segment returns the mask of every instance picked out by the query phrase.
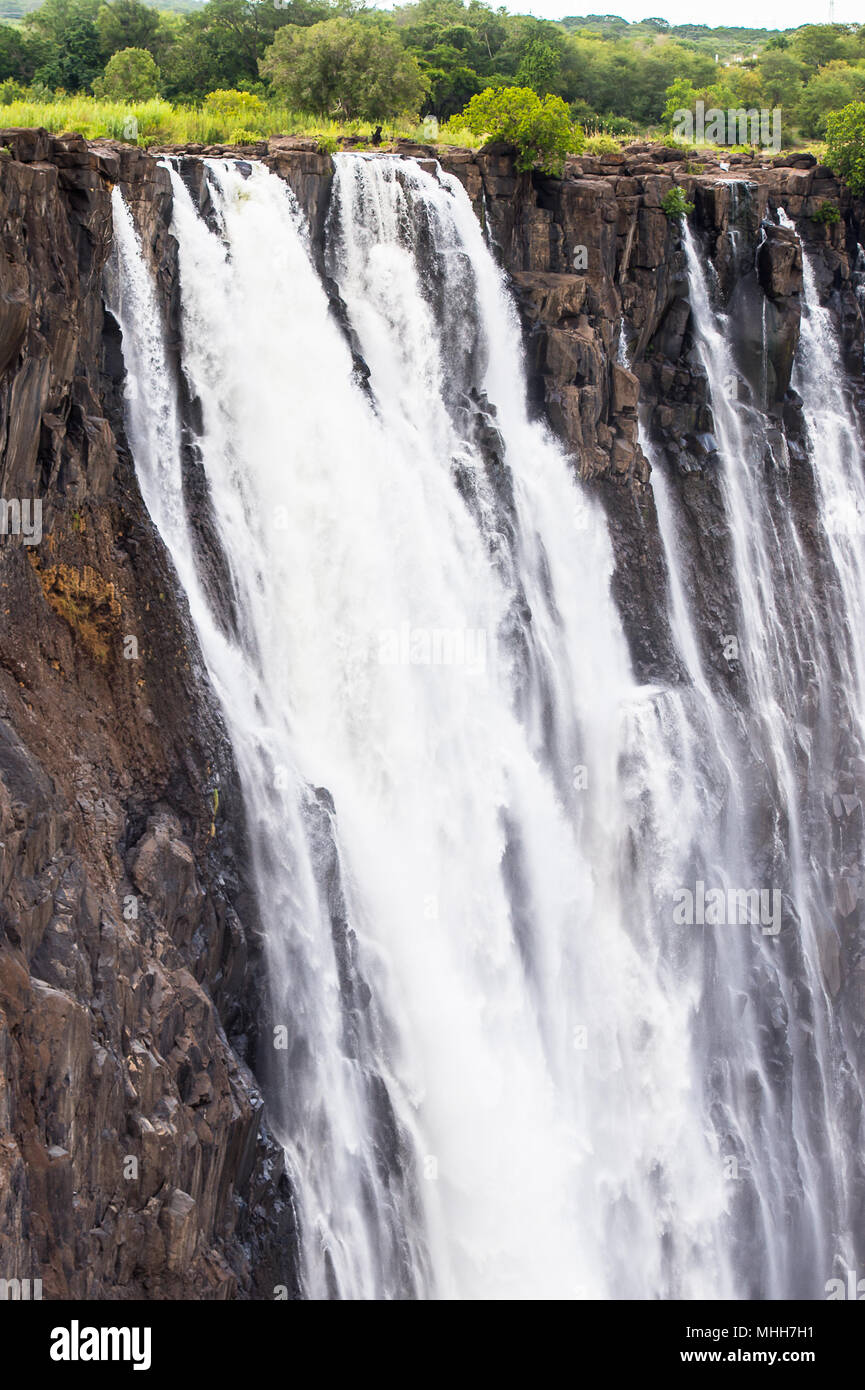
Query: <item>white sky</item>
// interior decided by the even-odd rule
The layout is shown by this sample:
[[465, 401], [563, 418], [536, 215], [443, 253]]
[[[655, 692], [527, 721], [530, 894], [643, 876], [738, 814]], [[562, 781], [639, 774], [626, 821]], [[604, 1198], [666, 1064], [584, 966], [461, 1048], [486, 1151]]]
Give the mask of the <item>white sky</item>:
[[[524, 4], [514, 0], [497, 0], [510, 11], [516, 13], [530, 13], [547, 19], [560, 19], [571, 14], [616, 14], [631, 22], [646, 17], [665, 18], [671, 23], [705, 23], [711, 27], [716, 25], [776, 28], [791, 28], [802, 24], [829, 22], [829, 0], [725, 0], [723, 7], [710, 10], [702, 0], [643, 0], [637, 3], [627, 0], [605, 6], [571, 0], [528, 0]], [[834, 0], [835, 22], [865, 22], [865, 12], [860, 0]]]

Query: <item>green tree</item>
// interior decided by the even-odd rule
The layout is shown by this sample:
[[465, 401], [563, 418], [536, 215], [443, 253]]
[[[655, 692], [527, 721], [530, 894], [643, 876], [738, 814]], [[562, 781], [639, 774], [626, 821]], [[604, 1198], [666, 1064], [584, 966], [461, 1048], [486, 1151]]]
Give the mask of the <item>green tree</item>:
[[456, 50], [446, 50], [435, 53], [443, 65], [429, 67], [421, 65], [424, 77], [429, 85], [429, 96], [424, 108], [441, 118], [446, 119], [460, 111], [472, 96], [481, 89], [481, 80], [476, 71], [469, 67], [450, 60]]
[[30, 82], [39, 66], [47, 61], [52, 52], [51, 45], [43, 39], [29, 36], [20, 29], [4, 24], [0, 24], [0, 80], [11, 78], [26, 84]]
[[397, 37], [363, 21], [335, 18], [304, 28], [292, 25], [281, 28], [260, 64], [260, 72], [271, 81], [274, 91], [294, 108], [333, 118], [379, 121], [402, 114], [417, 114], [428, 87], [414, 55], [407, 53]]
[[103, 64], [95, 22], [100, 0], [45, 0], [38, 9], [26, 15], [22, 22], [22, 30], [39, 48], [40, 62], [33, 74], [33, 80], [46, 86], [72, 91], [85, 90], [101, 71]]
[[568, 36], [563, 64], [563, 84], [561, 94], [571, 101], [581, 100], [598, 113], [614, 113], [642, 124], [660, 122], [663, 116], [667, 90], [678, 79], [690, 88], [701, 89], [712, 84], [718, 72], [713, 57], [677, 41], [662, 38], [647, 45], [626, 38], [602, 39], [578, 35]]
[[50, 40], [59, 47], [65, 43], [67, 35], [77, 20], [83, 19], [95, 21], [101, 0], [44, 0], [40, 7], [25, 16], [22, 23], [26, 30]]
[[865, 101], [857, 101], [847, 105], [839, 111], [831, 112], [826, 119], [826, 149], [825, 162], [837, 176], [844, 178], [852, 192], [858, 195], [865, 191]]
[[495, 11], [479, 0], [471, 0], [467, 5], [461, 0], [418, 0], [396, 8], [393, 13], [396, 31], [406, 47], [415, 53], [422, 68], [445, 67], [441, 54], [446, 50], [452, 55], [452, 64], [470, 69], [483, 77], [493, 72], [497, 56], [508, 35], [511, 18], [502, 11]]
[[700, 97], [700, 93], [689, 79], [683, 78], [677, 78], [666, 91], [666, 101], [662, 114], [663, 127], [668, 130], [672, 128], [677, 112], [682, 111], [694, 113], [696, 108], [696, 102]]
[[811, 77], [802, 94], [798, 108], [798, 113], [801, 130], [805, 135], [823, 137], [829, 113], [845, 107], [851, 103], [865, 98], [865, 69], [851, 66], [846, 63], [832, 61]]
[[153, 53], [163, 73], [163, 89], [166, 96], [177, 99], [199, 99], [215, 88], [236, 88], [259, 81], [259, 62], [278, 30], [289, 22], [307, 25], [324, 16], [341, 12], [351, 0], [292, 0], [282, 9], [264, 0], [210, 0], [204, 7], [184, 17], [179, 26], [172, 30], [167, 21], [175, 17], [162, 15]]
[[349, 15], [355, 7], [350, 0], [345, 0], [345, 3], [337, 3], [333, 0], [280, 0], [278, 7], [280, 23], [302, 26], [309, 26], [339, 15]]
[[572, 124], [566, 103], [557, 96], [548, 95], [542, 100], [531, 88], [487, 88], [473, 97], [462, 114], [463, 121], [474, 134], [515, 145], [517, 152], [517, 169], [524, 171], [536, 168], [560, 176], [567, 154], [582, 149], [583, 134], [580, 128]]
[[560, 53], [550, 44], [541, 40], [533, 40], [528, 46], [520, 62], [516, 75], [518, 83], [531, 88], [539, 95], [545, 95], [554, 89], [561, 73], [562, 61]]
[[[622, 111], [641, 123], [652, 123], [659, 120], [665, 104], [665, 94], [671, 82], [681, 75], [700, 88], [711, 84], [717, 79], [717, 70], [713, 59], [679, 43], [659, 40], [644, 50], [636, 49], [631, 56], [631, 70], [627, 79], [627, 87], [614, 90], [608, 110]], [[620, 52], [625, 49], [625, 45], [619, 45]]]
[[552, 22], [527, 15], [508, 16], [506, 23], [506, 37], [495, 56], [495, 73], [516, 78], [523, 63], [536, 45], [540, 46], [539, 52], [544, 49], [558, 56], [561, 63], [566, 47], [566, 39], [560, 27]]
[[74, 17], [65, 32], [62, 45], [57, 53], [38, 69], [34, 75], [34, 79], [52, 87], [74, 92], [88, 88], [101, 70], [102, 64], [97, 31], [92, 20], [82, 14]]
[[425, 108], [441, 118], [447, 118], [459, 112], [493, 72], [497, 56], [507, 36], [510, 17], [477, 0], [418, 0], [394, 9], [393, 16], [395, 31], [405, 47], [417, 57], [420, 68], [429, 85], [429, 93]]
[[96, 24], [102, 56], [107, 60], [114, 53], [128, 48], [145, 49], [152, 52], [159, 25], [159, 17], [156, 11], [137, 0], [111, 0], [111, 3], [101, 5], [97, 13]]
[[784, 48], [770, 44], [758, 62], [758, 69], [762, 81], [763, 97], [766, 104], [771, 107], [779, 105], [791, 108], [795, 106], [802, 91], [803, 79], [806, 70], [802, 64]]
[[689, 202], [683, 189], [677, 185], [666, 193], [661, 201], [661, 208], [669, 220], [679, 220], [684, 217], [688, 217], [694, 210], [695, 205]]
[[158, 94], [160, 78], [159, 70], [152, 55], [145, 49], [130, 47], [113, 53], [106, 65], [103, 76], [94, 82], [94, 92], [98, 97], [129, 102], [148, 100]]
[[162, 75], [163, 95], [174, 100], [202, 99], [206, 92], [224, 83], [238, 80], [238, 75], [224, 72], [217, 56], [210, 44], [202, 40], [191, 24], [192, 17], [162, 13], [155, 41], [155, 56]]
[[845, 49], [848, 36], [842, 25], [806, 25], [795, 33], [793, 47], [799, 58], [813, 71], [833, 60], [839, 59], [845, 56]]

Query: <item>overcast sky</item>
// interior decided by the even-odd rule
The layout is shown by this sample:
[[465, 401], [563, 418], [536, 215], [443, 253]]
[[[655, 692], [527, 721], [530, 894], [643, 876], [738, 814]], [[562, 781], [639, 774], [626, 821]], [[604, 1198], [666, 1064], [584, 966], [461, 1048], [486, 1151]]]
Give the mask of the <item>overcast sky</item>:
[[[551, 19], [559, 19], [571, 14], [605, 13], [616, 14], [631, 22], [646, 17], [666, 18], [670, 23], [698, 22], [713, 26], [719, 25], [776, 28], [789, 28], [808, 23], [826, 23], [829, 16], [829, 0], [726, 0], [723, 5], [709, 6], [702, 0], [650, 0], [646, 3], [613, 3], [606, 7], [598, 5], [570, 3], [566, 0], [528, 0], [524, 5], [515, 0], [497, 0], [513, 13], [528, 13]], [[865, 22], [865, 12], [860, 0], [835, 0], [834, 13], [836, 22]]]

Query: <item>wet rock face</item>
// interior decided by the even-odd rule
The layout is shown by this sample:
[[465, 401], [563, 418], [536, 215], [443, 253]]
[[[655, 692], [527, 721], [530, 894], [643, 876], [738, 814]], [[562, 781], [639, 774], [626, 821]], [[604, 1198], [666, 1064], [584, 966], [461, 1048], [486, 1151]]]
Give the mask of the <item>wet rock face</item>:
[[142, 504], [122, 430], [120, 358], [116, 327], [102, 310], [101, 277], [111, 238], [110, 186], [121, 179], [164, 293], [169, 324], [176, 297], [176, 263], [168, 226], [168, 173], [140, 151], [7, 130], [0, 139], [13, 152], [0, 160], [0, 408], [5, 449], [0, 457], [0, 497], [42, 500], [42, 539], [0, 536], [0, 1258], [0, 1277], [42, 1279], [43, 1297], [272, 1297], [276, 1284], [293, 1289], [291, 1205], [279, 1150], [267, 1134], [260, 1089], [248, 1066], [262, 1009], [254, 910], [244, 879], [244, 830], [235, 771], [165, 554]]
[[[101, 278], [111, 241], [110, 185], [120, 181], [161, 290], [169, 347], [179, 345], [180, 325], [176, 246], [170, 234], [171, 180], [156, 158], [137, 149], [26, 130], [0, 132], [0, 335], [0, 497], [43, 502], [41, 537], [0, 536], [0, 1275], [42, 1280], [46, 1297], [272, 1297], [276, 1287], [299, 1291], [291, 1195], [253, 1070], [266, 1076], [266, 1000], [239, 786], [225, 735], [166, 555], [142, 504], [122, 425], [123, 366], [117, 326], [102, 308]], [[681, 679], [667, 617], [667, 583], [647, 459], [637, 437], [641, 414], [655, 455], [679, 495], [706, 660], [716, 666], [734, 597], [724, 585], [726, 537], [717, 484], [714, 422], [695, 352], [680, 230], [661, 210], [663, 196], [678, 182], [696, 206], [693, 224], [715, 266], [720, 293], [737, 326], [736, 356], [744, 388], [780, 416], [795, 444], [799, 401], [788, 389], [799, 324], [801, 260], [793, 235], [763, 220], [781, 199], [813, 253], [824, 296], [837, 315], [850, 364], [861, 374], [862, 328], [850, 271], [865, 214], [818, 165], [735, 162], [748, 190], [734, 190], [718, 168], [685, 169], [678, 152], [644, 145], [605, 159], [570, 161], [562, 181], [516, 174], [508, 149], [444, 150], [400, 143], [401, 153], [440, 163], [463, 182], [512, 286], [523, 321], [530, 404], [549, 421], [606, 510], [616, 561], [613, 585], [641, 679]], [[242, 150], [287, 180], [309, 219], [312, 249], [322, 271], [333, 162], [312, 141], [283, 138]], [[492, 484], [508, 489], [490, 405], [469, 390], [458, 407], [484, 432]], [[183, 150], [179, 169], [205, 217], [209, 196], [199, 156], [222, 150]], [[204, 583], [224, 592], [218, 546], [203, 520], [197, 538]], [[190, 442], [186, 483], [205, 517], [206, 485]], [[842, 223], [824, 228], [813, 217], [827, 198], [842, 208]], [[345, 942], [346, 988], [359, 989]], [[765, 341], [770, 365], [764, 381], [757, 370]], [[185, 401], [192, 440], [197, 403]], [[334, 314], [346, 317], [330, 285]]]
[[792, 229], [766, 224], [765, 238], [758, 247], [756, 258], [756, 273], [762, 295], [751, 294], [757, 305], [748, 318], [749, 381], [756, 382], [756, 394], [766, 408], [773, 408], [783, 401], [788, 391], [799, 337], [800, 317], [800, 297], [802, 290], [802, 259], [801, 246]]
[[[717, 443], [704, 373], [694, 350], [685, 260], [678, 223], [662, 211], [663, 197], [677, 184], [696, 207], [691, 225], [713, 264], [721, 301], [730, 316], [738, 392], [769, 413], [795, 414], [796, 402], [788, 388], [799, 335], [802, 259], [796, 236], [767, 217], [782, 202], [818, 263], [842, 326], [849, 361], [861, 376], [861, 318], [855, 306], [844, 224], [824, 229], [813, 217], [827, 196], [852, 215], [849, 196], [825, 170], [731, 156], [729, 173], [715, 164], [683, 165], [680, 151], [636, 146], [610, 159], [569, 161], [562, 180], [514, 176], [506, 153], [493, 149], [443, 164], [461, 179], [489, 227], [490, 239], [510, 277], [524, 323], [530, 396], [573, 455], [575, 469], [597, 485], [607, 513], [616, 557], [614, 584], [637, 672], [645, 679], [676, 680], [679, 673], [668, 626], [666, 577], [650, 483], [650, 469], [638, 438], [638, 413], [656, 458], [665, 466], [691, 524], [690, 553], [725, 551], [715, 478]], [[700, 574], [694, 576], [713, 663], [733, 594], [710, 593]], [[723, 676], [735, 685], [734, 673], [722, 666]]]

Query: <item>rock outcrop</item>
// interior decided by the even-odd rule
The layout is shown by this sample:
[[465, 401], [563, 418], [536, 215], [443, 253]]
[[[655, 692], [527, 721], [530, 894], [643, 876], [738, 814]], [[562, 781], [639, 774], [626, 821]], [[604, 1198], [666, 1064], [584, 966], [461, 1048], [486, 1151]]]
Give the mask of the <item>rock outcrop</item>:
[[272, 1296], [275, 1284], [291, 1286], [292, 1210], [280, 1152], [264, 1125], [261, 1090], [252, 1070], [260, 993], [253, 902], [246, 889], [243, 816], [230, 751], [196, 651], [171, 566], [143, 507], [121, 425], [117, 326], [103, 310], [101, 276], [111, 243], [110, 185], [121, 177], [171, 298], [168, 177], [148, 155], [28, 131], [6, 132], [0, 170], [0, 328], [1, 496], [42, 499], [42, 543], [6, 534], [0, 548], [0, 1278], [42, 1279], [44, 1298]]

